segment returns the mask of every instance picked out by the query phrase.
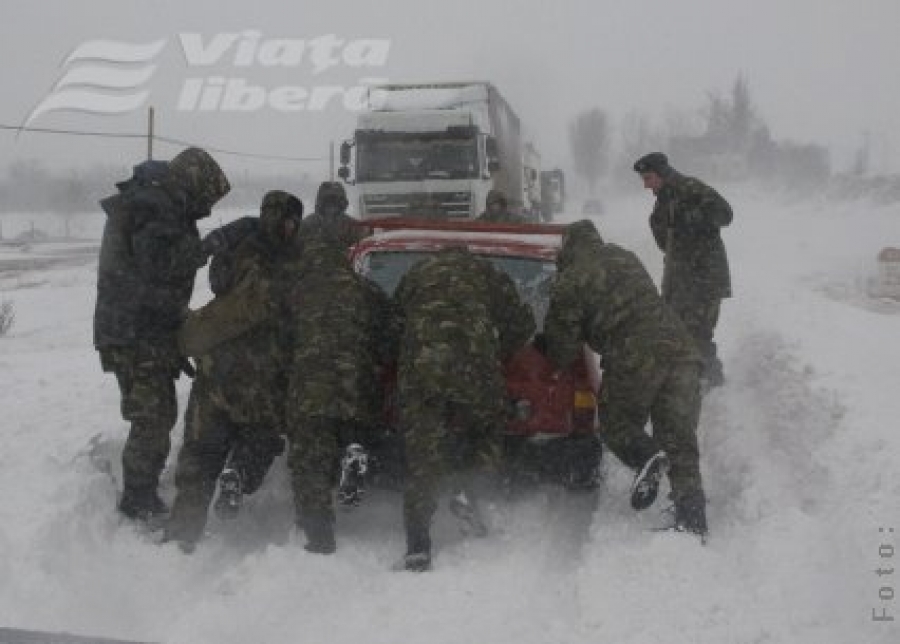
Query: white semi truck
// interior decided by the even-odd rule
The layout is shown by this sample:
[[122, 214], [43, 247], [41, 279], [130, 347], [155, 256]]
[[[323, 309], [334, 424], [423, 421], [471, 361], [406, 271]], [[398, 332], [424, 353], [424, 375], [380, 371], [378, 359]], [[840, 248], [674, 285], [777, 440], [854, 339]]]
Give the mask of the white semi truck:
[[341, 145], [339, 177], [355, 186], [355, 215], [362, 219], [387, 216], [417, 216], [447, 218], [475, 218], [483, 211], [488, 190], [499, 189], [507, 195], [511, 207], [520, 211], [529, 219], [537, 221], [541, 215], [540, 190], [540, 160], [536, 149], [526, 138], [519, 118], [492, 84], [485, 82], [457, 82], [451, 83], [397, 84], [374, 86], [368, 92], [367, 109], [359, 113], [354, 137]]

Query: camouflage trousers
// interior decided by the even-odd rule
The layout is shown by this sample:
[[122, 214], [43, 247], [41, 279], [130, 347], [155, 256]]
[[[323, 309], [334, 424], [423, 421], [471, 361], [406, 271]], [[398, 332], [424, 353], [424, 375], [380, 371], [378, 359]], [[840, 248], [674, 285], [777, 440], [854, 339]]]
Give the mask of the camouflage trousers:
[[121, 395], [121, 415], [131, 425], [122, 456], [124, 487], [135, 490], [156, 490], [159, 477], [164, 467], [170, 448], [170, 433], [177, 420], [177, 401], [174, 383], [179, 373], [178, 363], [170, 355], [147, 348], [120, 347], [100, 350], [101, 364], [105, 372], [113, 372], [116, 376]]
[[343, 451], [350, 443], [357, 442], [365, 444], [365, 429], [358, 420], [321, 417], [322, 416], [301, 417], [293, 416], [290, 421], [290, 431], [291, 445], [288, 462], [291, 473], [297, 521], [301, 523], [303, 515], [314, 514], [334, 518], [332, 494], [336, 485]]
[[462, 487], [465, 477], [475, 471], [497, 472], [500, 467], [502, 447], [498, 428], [502, 426], [502, 410], [478, 408], [460, 401], [449, 401], [442, 397], [406, 393], [401, 401], [400, 420], [405, 452], [404, 501], [404, 519], [407, 529], [428, 527], [436, 510], [440, 487], [444, 478], [449, 477], [452, 487]]
[[[634, 359], [604, 363], [601, 417], [602, 438], [611, 451], [628, 467], [637, 470], [653, 455], [661, 449], [666, 453], [670, 462], [669, 477], [674, 499], [702, 489], [698, 446], [696, 433], [700, 412], [699, 364], [688, 360], [665, 363], [654, 355]], [[652, 425], [652, 436], [644, 431], [649, 418]]]
[[720, 312], [721, 298], [712, 298], [683, 290], [675, 290], [669, 299], [668, 303], [681, 320], [693, 339], [703, 359], [702, 377], [722, 376], [722, 365], [717, 355], [717, 347], [713, 339]]
[[205, 528], [209, 506], [215, 494], [218, 477], [227, 465], [237, 470], [240, 475], [243, 494], [252, 494], [260, 487], [275, 458], [284, 451], [284, 442], [280, 432], [280, 423], [276, 421], [253, 424], [237, 423], [213, 395], [202, 371], [194, 382], [185, 414], [184, 441], [178, 457], [175, 479], [177, 490], [167, 528], [169, 538], [191, 542], [197, 541]]

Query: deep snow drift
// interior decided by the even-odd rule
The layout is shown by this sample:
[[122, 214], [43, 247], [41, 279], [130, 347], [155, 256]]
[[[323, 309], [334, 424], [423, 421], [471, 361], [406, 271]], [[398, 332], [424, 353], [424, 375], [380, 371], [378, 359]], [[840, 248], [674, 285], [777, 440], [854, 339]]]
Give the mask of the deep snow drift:
[[[155, 642], [224, 644], [308, 642], [351, 643], [443, 642], [672, 644], [729, 643], [887, 644], [900, 641], [900, 574], [898, 569], [900, 537], [900, 303], [866, 298], [864, 285], [882, 245], [900, 245], [900, 207], [803, 202], [787, 205], [745, 190], [723, 188], [737, 215], [724, 237], [730, 256], [736, 297], [725, 304], [717, 336], [729, 383], [705, 398], [700, 434], [712, 538], [705, 547], [689, 536], [655, 532], [665, 501], [639, 516], [628, 508], [629, 474], [611, 457], [595, 510], [590, 499], [549, 488], [511, 505], [493, 505], [489, 514], [493, 534], [482, 540], [464, 540], [442, 511], [437, 524], [435, 570], [419, 576], [389, 570], [403, 549], [399, 499], [392, 492], [376, 492], [360, 510], [338, 517], [338, 553], [330, 558], [307, 554], [292, 529], [291, 502], [283, 460], [235, 523], [209, 522], [210, 535], [190, 557], [121, 521], [113, 510], [116, 492], [112, 479], [93, 463], [89, 442], [96, 434], [115, 468], [127, 426], [119, 417], [115, 378], [102, 374], [90, 341], [96, 261], [88, 254], [57, 262], [30, 262], [0, 273], [0, 297], [15, 301], [16, 324], [0, 344], [0, 626], [52, 630]], [[652, 200], [648, 195], [610, 203], [596, 222], [606, 238], [636, 250], [657, 278], [662, 264], [645, 222]], [[33, 259], [51, 251], [37, 244], [27, 251], [0, 246], [0, 260]], [[97, 235], [102, 222], [95, 218], [79, 222], [86, 234]], [[172, 498], [172, 471], [166, 470], [162, 494]], [[177, 383], [182, 404], [190, 383]], [[197, 304], [209, 296], [198, 287]], [[180, 444], [180, 423], [172, 437]]]

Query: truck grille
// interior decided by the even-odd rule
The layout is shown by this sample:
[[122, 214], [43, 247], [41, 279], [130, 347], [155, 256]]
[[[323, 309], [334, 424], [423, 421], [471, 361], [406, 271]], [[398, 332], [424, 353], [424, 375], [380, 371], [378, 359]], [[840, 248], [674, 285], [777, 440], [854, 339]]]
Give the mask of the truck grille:
[[467, 192], [449, 192], [443, 193], [370, 194], [363, 197], [364, 212], [363, 217], [369, 218], [389, 216], [431, 217], [436, 218], [468, 218], [472, 216], [471, 207], [471, 195]]

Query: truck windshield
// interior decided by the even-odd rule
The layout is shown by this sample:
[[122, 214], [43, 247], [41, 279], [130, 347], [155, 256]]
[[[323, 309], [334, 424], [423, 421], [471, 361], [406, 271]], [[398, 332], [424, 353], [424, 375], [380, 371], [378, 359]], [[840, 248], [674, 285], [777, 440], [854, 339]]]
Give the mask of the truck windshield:
[[[487, 260], [511, 277], [517, 288], [519, 294], [532, 310], [538, 330], [542, 330], [544, 320], [549, 302], [549, 291], [552, 278], [556, 271], [555, 263], [548, 260], [481, 254], [479, 256]], [[392, 295], [403, 276], [414, 264], [434, 255], [434, 252], [412, 251], [376, 251], [364, 256], [361, 267], [361, 273], [376, 282], [388, 295]]]
[[405, 181], [431, 178], [438, 179], [444, 178], [451, 179], [476, 178], [480, 175], [476, 139], [472, 137], [468, 138], [453, 137], [443, 133], [414, 137], [398, 133], [395, 137], [384, 133], [377, 136], [359, 137], [357, 153], [357, 180], [362, 181]]

